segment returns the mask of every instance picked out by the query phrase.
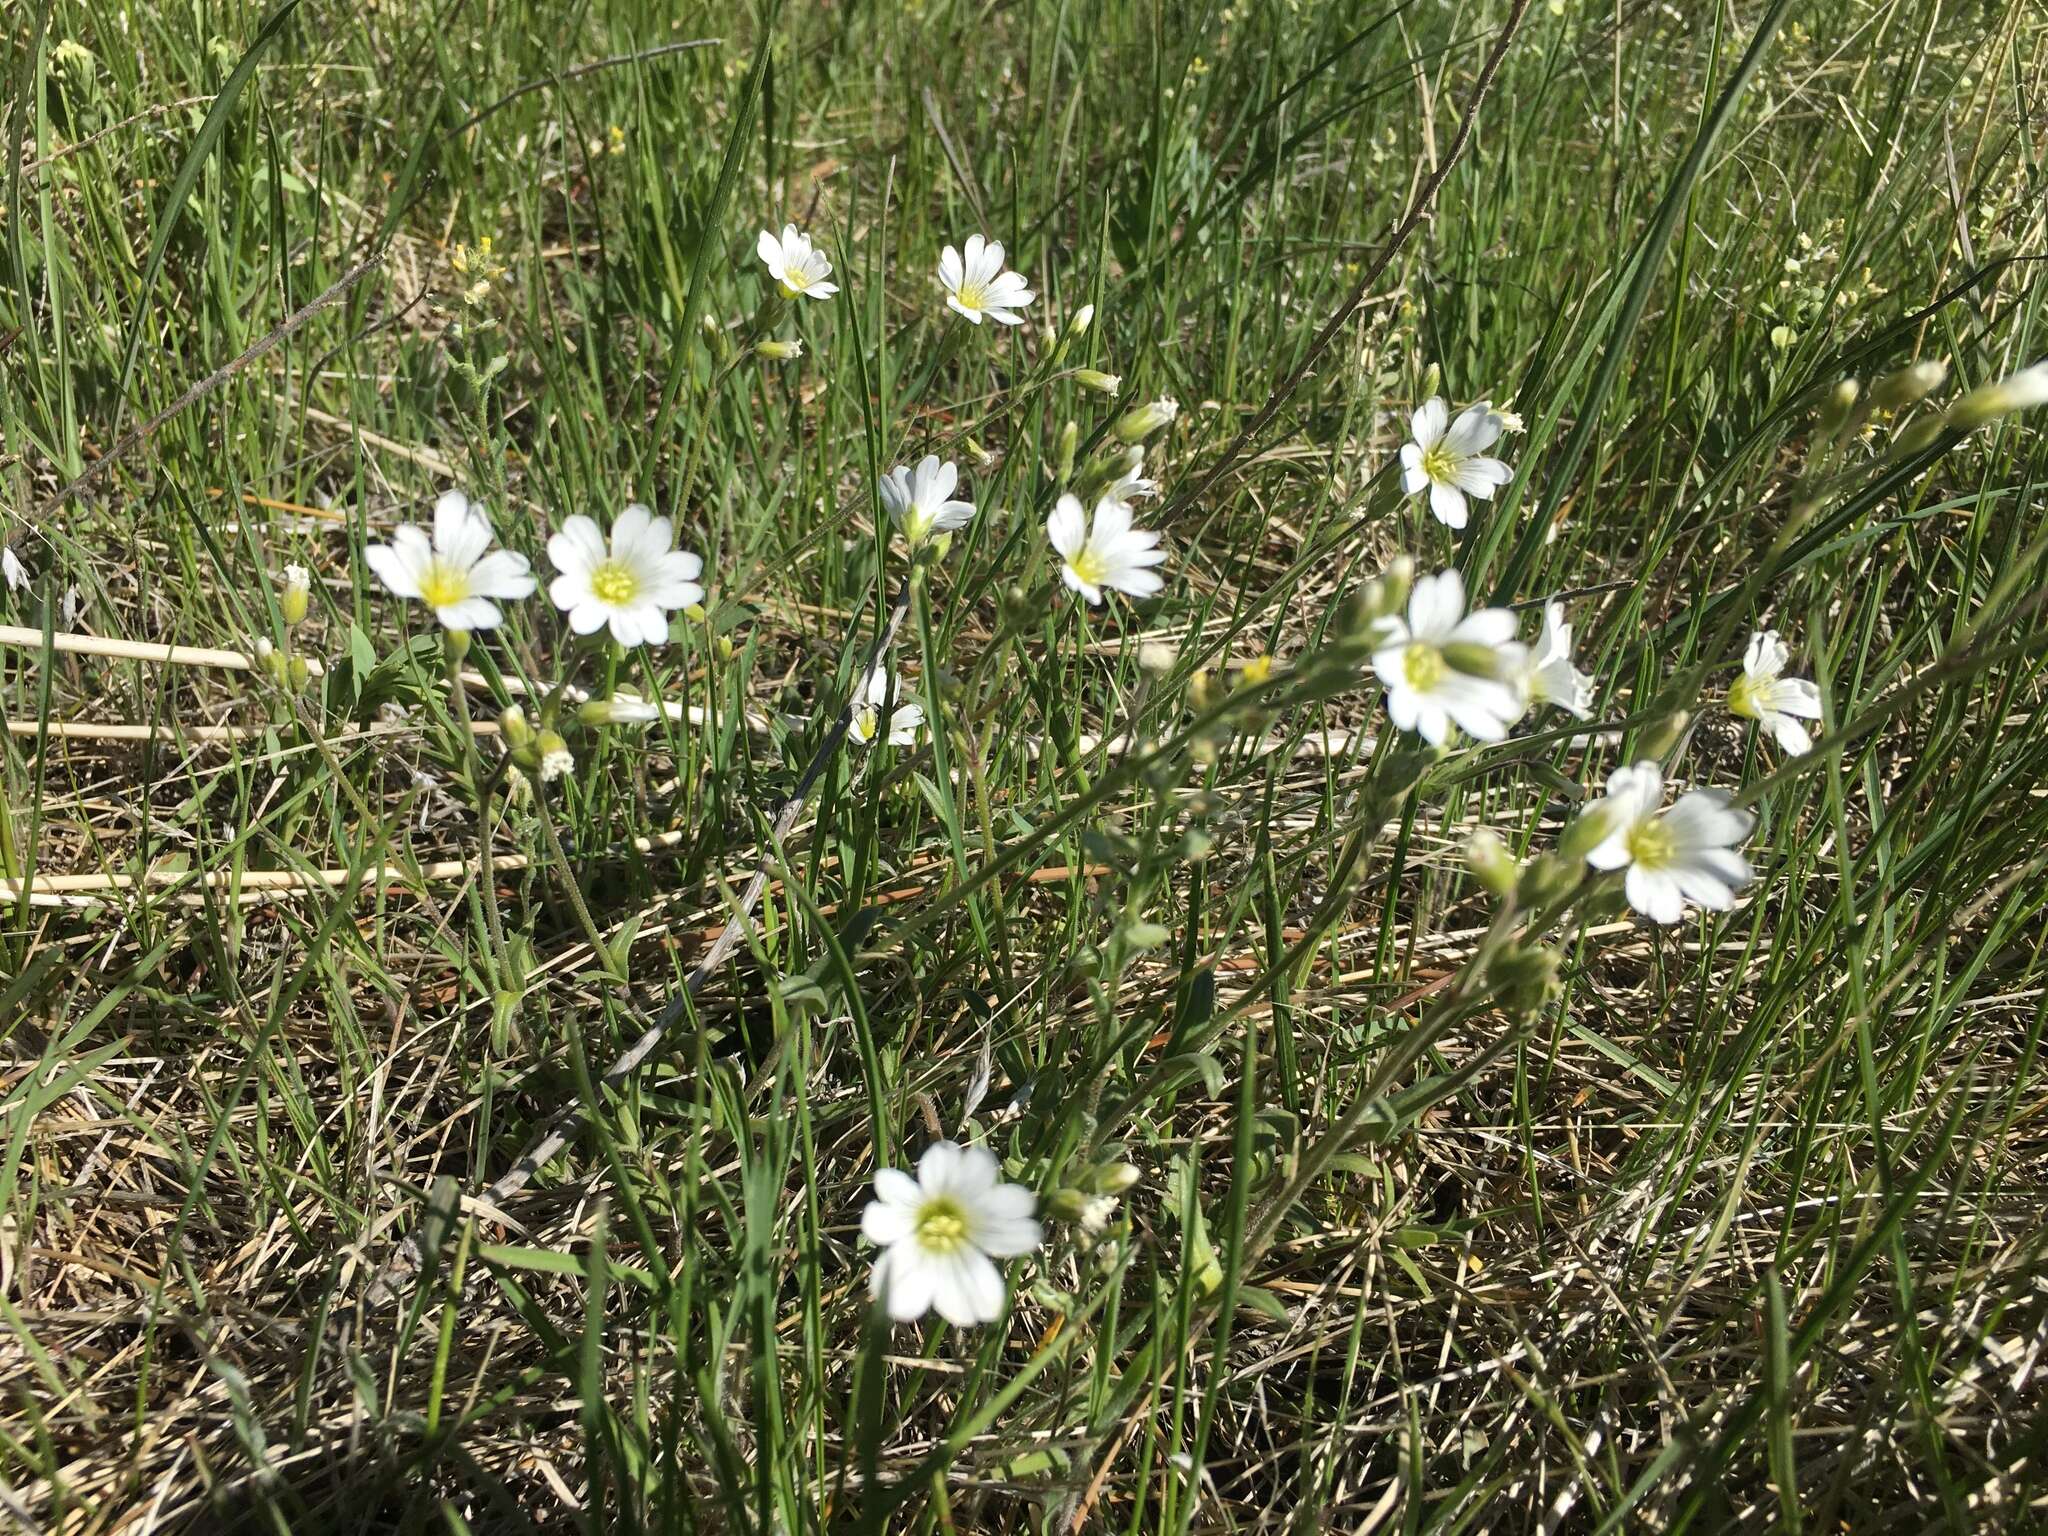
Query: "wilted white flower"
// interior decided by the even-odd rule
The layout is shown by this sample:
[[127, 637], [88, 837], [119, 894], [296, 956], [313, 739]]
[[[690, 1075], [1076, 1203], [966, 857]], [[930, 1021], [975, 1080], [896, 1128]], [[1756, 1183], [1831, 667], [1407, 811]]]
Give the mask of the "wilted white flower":
[[1122, 473], [1102, 491], [1100, 499], [1119, 503], [1128, 507], [1131, 502], [1139, 498], [1155, 495], [1158, 489], [1157, 483], [1143, 475], [1143, 448], [1133, 447], [1127, 451], [1126, 465]]
[[[891, 675], [887, 669], [878, 667], [869, 677], [849, 723], [849, 734], [863, 745], [872, 744], [881, 730], [881, 710], [887, 705], [892, 685]], [[913, 745], [924, 722], [922, 706], [899, 691], [896, 704], [889, 716], [887, 739], [891, 746]]]
[[1467, 495], [1490, 501], [1496, 488], [1512, 479], [1512, 472], [1502, 460], [1484, 454], [1504, 430], [1505, 420], [1483, 400], [1467, 408], [1452, 422], [1442, 397], [1431, 396], [1411, 417], [1412, 441], [1400, 448], [1404, 491], [1410, 495], [1429, 489], [1431, 512], [1441, 522], [1454, 529], [1465, 528], [1468, 518]]
[[1551, 703], [1582, 720], [1589, 717], [1593, 683], [1592, 676], [1576, 669], [1571, 658], [1573, 639], [1572, 626], [1565, 620], [1563, 604], [1554, 600], [1544, 605], [1542, 626], [1536, 646], [1528, 652], [1524, 667], [1514, 680], [1529, 706]]
[[370, 545], [363, 553], [366, 562], [384, 585], [397, 596], [424, 602], [444, 627], [452, 631], [494, 628], [504, 618], [496, 602], [520, 600], [533, 593], [537, 582], [524, 555], [505, 550], [491, 550], [492, 530], [482, 508], [459, 490], [450, 489], [437, 498], [431, 542], [426, 531], [410, 524], [395, 529], [389, 544]]
[[1809, 680], [1781, 676], [1789, 660], [1789, 648], [1777, 631], [1761, 631], [1751, 636], [1744, 658], [1743, 673], [1729, 688], [1727, 706], [1733, 714], [1758, 721], [1789, 755], [1803, 755], [1812, 749], [1812, 737], [1796, 717], [1818, 720], [1822, 715], [1822, 701], [1817, 685]]
[[1133, 528], [1130, 504], [1106, 496], [1097, 502], [1091, 523], [1077, 498], [1064, 493], [1047, 521], [1047, 535], [1062, 560], [1061, 579], [1093, 606], [1101, 604], [1105, 587], [1133, 597], [1149, 597], [1161, 590], [1164, 581], [1153, 568], [1165, 560], [1165, 551], [1157, 548], [1159, 534]]
[[780, 238], [765, 230], [758, 236], [757, 253], [786, 297], [828, 298], [838, 291], [837, 285], [827, 280], [832, 272], [831, 262], [793, 223], [785, 224]]
[[1022, 275], [1004, 269], [1004, 247], [977, 234], [967, 237], [964, 255], [949, 244], [943, 249], [939, 269], [940, 280], [947, 291], [947, 306], [977, 325], [986, 317], [1004, 325], [1022, 324], [1022, 316], [1016, 312], [1036, 299]]
[[661, 646], [668, 637], [668, 613], [701, 602], [705, 590], [697, 583], [704, 564], [697, 554], [674, 548], [672, 522], [638, 503], [627, 506], [612, 526], [609, 551], [595, 521], [584, 515], [571, 516], [548, 542], [548, 556], [559, 573], [548, 589], [551, 600], [568, 614], [572, 631], [587, 636], [609, 624], [613, 638], [622, 646]]
[[936, 455], [928, 455], [913, 469], [898, 465], [881, 479], [879, 489], [883, 503], [900, 526], [908, 543], [915, 549], [934, 534], [963, 527], [973, 518], [976, 508], [970, 501], [951, 499], [958, 484], [958, 468], [951, 462], [941, 462]]
[[1433, 745], [1442, 745], [1453, 723], [1482, 742], [1502, 740], [1525, 707], [1515, 680], [1525, 675], [1527, 650], [1515, 640], [1514, 616], [1504, 609], [1487, 608], [1466, 615], [1463, 577], [1454, 569], [1416, 580], [1409, 596], [1406, 619], [1392, 615], [1377, 621], [1372, 666], [1386, 689], [1389, 716], [1398, 728], [1416, 732]]
[[1112, 426], [1112, 434], [1121, 442], [1134, 445], [1169, 425], [1177, 418], [1180, 408], [1177, 401], [1171, 397], [1160, 398], [1131, 409]]
[[538, 775], [542, 782], [553, 782], [574, 768], [574, 758], [564, 739], [554, 730], [544, 729], [538, 735], [535, 744], [538, 755]]
[[19, 591], [30, 582], [30, 573], [10, 545], [0, 545], [0, 577], [4, 577], [7, 587], [12, 591]]
[[1588, 808], [1587, 815], [1599, 817], [1606, 837], [1588, 852], [1587, 861], [1598, 870], [1627, 869], [1625, 891], [1631, 907], [1659, 924], [1679, 921], [1687, 902], [1717, 911], [1732, 908], [1735, 890], [1753, 878], [1749, 864], [1735, 849], [1750, 833], [1755, 818], [1733, 806], [1723, 792], [1706, 788], [1686, 793], [1667, 811], [1660, 811], [1664, 784], [1657, 764], [1646, 762], [1616, 770], [1608, 779], [1604, 797]]
[[871, 1294], [895, 1321], [914, 1321], [935, 1307], [949, 1323], [965, 1327], [1000, 1319], [1006, 1300], [1002, 1277], [992, 1260], [1029, 1253], [1043, 1242], [1043, 1230], [1034, 1216], [1037, 1199], [1030, 1189], [1001, 1181], [999, 1162], [986, 1148], [940, 1141], [928, 1148], [919, 1161], [916, 1178], [898, 1169], [879, 1169], [874, 1178], [875, 1197], [862, 1212], [862, 1235], [883, 1249], [872, 1272]]

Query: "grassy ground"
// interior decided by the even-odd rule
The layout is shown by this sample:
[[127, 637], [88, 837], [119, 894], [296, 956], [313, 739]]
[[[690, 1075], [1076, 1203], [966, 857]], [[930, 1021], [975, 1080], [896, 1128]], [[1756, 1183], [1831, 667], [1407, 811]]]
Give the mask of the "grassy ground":
[[[1868, 411], [1831, 461], [1815, 422], [1836, 381], [1944, 358], [1943, 402], [2043, 355], [2043, 15], [2036, 7], [1936, 0], [1703, 6], [1375, 3], [657, 5], [395, 0], [288, 8], [31, 0], [4, 15], [10, 156], [0, 237], [0, 529], [29, 579], [0, 593], [5, 798], [0, 943], [0, 1510], [34, 1531], [2028, 1529], [2044, 1518], [2043, 919], [2048, 890], [2042, 415], [1897, 445], [1927, 412]], [[696, 709], [695, 721], [578, 735], [572, 775], [478, 815], [478, 778], [430, 621], [377, 587], [361, 550], [463, 485], [535, 562], [563, 516], [652, 501], [708, 561], [706, 613], [657, 653], [577, 646], [541, 597], [470, 653], [486, 724], [516, 681], [622, 684]], [[1598, 704], [1588, 735], [1538, 715], [1505, 745], [1417, 757], [1342, 634], [1342, 603], [1399, 551], [1517, 606], [1567, 593]], [[870, 1179], [945, 1133], [984, 1141], [1046, 1197], [1110, 1159], [1143, 1171], [1099, 1238], [1055, 1219], [996, 1327], [875, 1327], [857, 1224]], [[1757, 883], [1733, 914], [1654, 929], [1598, 881], [1497, 904], [1463, 860], [1478, 825], [1536, 860], [1614, 765], [1662, 751], [1672, 777], [1753, 797]], [[942, 727], [914, 748], [834, 751], [785, 839], [766, 837], [890, 613], [875, 471], [930, 451], [959, 460], [982, 514], [918, 584], [893, 659]], [[1059, 589], [1042, 538], [1069, 419], [1086, 458], [1122, 405], [1167, 394], [1185, 409], [1150, 446], [1170, 562], [1159, 600], [1084, 611]], [[1393, 456], [1432, 386], [1514, 405], [1516, 481], [1455, 536], [1400, 494]], [[1828, 696], [1821, 750], [1794, 763], [1721, 706], [1750, 629], [1769, 622]], [[764, 286], [753, 238], [788, 217], [831, 251], [841, 294], [768, 317], [801, 360], [749, 356]], [[1040, 292], [1023, 329], [969, 328], [940, 303], [938, 250], [981, 229]], [[60, 651], [60, 633], [243, 651], [263, 635], [325, 665], [298, 691], [228, 668]], [[522, 1191], [482, 1199], [553, 1116], [599, 1097], [595, 1115]], [[734, 961], [685, 992], [764, 850], [771, 883]], [[288, 633], [277, 586], [291, 561], [315, 574], [311, 619]], [[592, 1079], [661, 1017], [669, 1033], [615, 1088]], [[388, 1292], [372, 1283], [410, 1233], [426, 1260]], [[1121, 403], [1077, 387], [1077, 364], [1122, 375]], [[1457, 125], [1512, 30], [1468, 141]]]

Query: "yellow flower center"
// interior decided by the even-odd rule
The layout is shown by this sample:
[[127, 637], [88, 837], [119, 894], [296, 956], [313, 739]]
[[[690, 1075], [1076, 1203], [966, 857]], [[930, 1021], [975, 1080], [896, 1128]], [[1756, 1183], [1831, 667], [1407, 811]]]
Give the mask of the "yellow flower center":
[[1077, 580], [1087, 586], [1100, 587], [1108, 570], [1107, 564], [1092, 545], [1087, 545], [1067, 563]]
[[779, 285], [784, 296], [792, 299], [808, 291], [810, 284], [809, 279], [792, 268], [786, 268], [784, 276], [780, 280]]
[[917, 1219], [916, 1232], [920, 1246], [929, 1253], [946, 1256], [956, 1252], [967, 1244], [967, 1215], [957, 1203], [945, 1196], [926, 1201]]
[[1405, 648], [1402, 661], [1403, 674], [1409, 686], [1416, 691], [1426, 693], [1434, 690], [1442, 683], [1446, 670], [1446, 665], [1442, 652], [1435, 646], [1416, 641]]
[[430, 607], [436, 609], [455, 605], [470, 597], [469, 571], [465, 568], [436, 558], [431, 560], [418, 579], [422, 600]]
[[1674, 862], [1677, 850], [1675, 838], [1660, 818], [1648, 818], [1637, 823], [1627, 835], [1626, 844], [1633, 862], [1648, 869], [1660, 869]]
[[960, 306], [968, 310], [981, 311], [987, 306], [988, 290], [984, 283], [968, 280], [962, 282], [956, 291], [955, 297]]
[[616, 607], [631, 603], [639, 591], [640, 581], [633, 569], [620, 561], [612, 560], [598, 566], [593, 572], [590, 579], [592, 594], [602, 603]]
[[851, 722], [851, 731], [856, 739], [864, 742], [873, 740], [879, 721], [878, 709], [871, 705], [864, 705], [856, 710]]
[[1421, 468], [1431, 481], [1440, 484], [1454, 484], [1459, 459], [1450, 452], [1442, 439], [1424, 451], [1421, 457]]
[[1749, 676], [1745, 674], [1734, 681], [1728, 690], [1727, 707], [1731, 713], [1740, 716], [1756, 718], [1759, 713], [1756, 687]]

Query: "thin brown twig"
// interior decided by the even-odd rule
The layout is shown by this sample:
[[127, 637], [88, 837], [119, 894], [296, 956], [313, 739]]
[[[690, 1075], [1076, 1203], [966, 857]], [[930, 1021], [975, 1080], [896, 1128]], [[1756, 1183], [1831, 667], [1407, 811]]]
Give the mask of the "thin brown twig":
[[[607, 1067], [599, 1083], [600, 1091], [618, 1089], [634, 1074], [683, 1015], [690, 999], [726, 964], [750, 929], [750, 919], [768, 884], [780, 850], [823, 771], [841, 746], [865, 697], [867, 684], [884, 662], [907, 614], [912, 589], [906, 580], [838, 716], [775, 817], [751, 879], [715, 942], [687, 977], [679, 993], [639, 1038]], [[496, 1209], [515, 1196], [586, 1127], [598, 1106], [571, 1100], [551, 1114], [542, 1132], [504, 1175], [490, 1185], [476, 1203]], [[417, 1274], [423, 1257], [417, 1231], [409, 1235], [374, 1276], [366, 1295], [373, 1306], [400, 1297], [407, 1282]]]

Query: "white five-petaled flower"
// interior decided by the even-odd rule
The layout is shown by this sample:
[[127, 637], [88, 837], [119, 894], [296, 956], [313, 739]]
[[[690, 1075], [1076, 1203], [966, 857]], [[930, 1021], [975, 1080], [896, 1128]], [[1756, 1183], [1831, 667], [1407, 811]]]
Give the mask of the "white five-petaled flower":
[[1512, 479], [1512, 472], [1502, 460], [1484, 454], [1504, 431], [1505, 419], [1483, 400], [1465, 409], [1451, 422], [1444, 400], [1432, 395], [1411, 417], [1412, 440], [1400, 449], [1404, 491], [1412, 495], [1428, 489], [1432, 514], [1452, 529], [1464, 529], [1468, 519], [1467, 495], [1490, 501], [1496, 488]]
[[1782, 750], [1794, 756], [1811, 751], [1812, 735], [1795, 717], [1819, 720], [1823, 714], [1819, 687], [1810, 680], [1782, 677], [1789, 660], [1789, 648], [1776, 630], [1753, 633], [1744, 656], [1743, 673], [1729, 688], [1727, 705], [1731, 713], [1755, 720], [1772, 733]]
[[760, 232], [756, 252], [786, 297], [808, 296], [823, 299], [836, 294], [838, 286], [828, 280], [833, 269], [830, 260], [813, 246], [811, 239], [791, 223], [785, 225], [779, 238], [769, 231]]
[[1592, 676], [1576, 669], [1571, 658], [1573, 639], [1572, 626], [1565, 620], [1563, 603], [1552, 601], [1545, 603], [1539, 637], [1516, 681], [1530, 707], [1549, 702], [1582, 720], [1589, 717], [1593, 683]]
[[940, 280], [947, 291], [947, 306], [978, 326], [984, 317], [1005, 325], [1021, 325], [1023, 317], [1016, 312], [1036, 299], [1022, 274], [1004, 270], [1004, 247], [977, 234], [967, 237], [964, 254], [949, 244], [943, 249], [939, 269]]
[[410, 524], [395, 529], [390, 543], [367, 546], [364, 560], [387, 588], [400, 597], [424, 601], [444, 627], [454, 632], [497, 627], [504, 619], [497, 602], [524, 599], [537, 585], [525, 555], [491, 548], [492, 530], [482, 508], [459, 490], [450, 489], [437, 498], [431, 542], [426, 531]]
[[1734, 849], [1748, 836], [1755, 818], [1734, 806], [1721, 790], [1690, 790], [1667, 811], [1660, 811], [1664, 784], [1657, 764], [1648, 761], [1617, 769], [1608, 779], [1604, 798], [1588, 808], [1586, 815], [1603, 817], [1604, 839], [1587, 854], [1588, 863], [1600, 870], [1626, 869], [1625, 893], [1632, 907], [1658, 924], [1678, 922], [1687, 903], [1723, 912], [1734, 905], [1734, 891], [1752, 879], [1750, 864]]
[[1153, 568], [1164, 561], [1166, 552], [1158, 548], [1158, 533], [1134, 529], [1130, 503], [1107, 496], [1097, 502], [1091, 522], [1076, 496], [1063, 493], [1047, 523], [1048, 539], [1062, 559], [1061, 580], [1093, 606], [1101, 604], [1105, 587], [1133, 597], [1148, 597], [1162, 590], [1163, 580]]
[[1002, 1181], [999, 1163], [986, 1148], [939, 1141], [927, 1149], [919, 1161], [916, 1178], [899, 1169], [880, 1168], [874, 1177], [875, 1197], [862, 1212], [862, 1234], [883, 1249], [874, 1267], [870, 1291], [894, 1321], [914, 1321], [935, 1307], [949, 1323], [965, 1327], [1000, 1319], [1006, 1302], [1003, 1279], [993, 1260], [1029, 1253], [1044, 1240], [1032, 1190]]
[[30, 573], [10, 545], [0, 544], [0, 574], [10, 591], [19, 591], [30, 582]]
[[1417, 732], [1432, 745], [1443, 745], [1453, 723], [1480, 741], [1501, 741], [1526, 707], [1516, 680], [1526, 675], [1527, 649], [1515, 640], [1515, 620], [1507, 610], [1489, 607], [1466, 614], [1462, 575], [1454, 569], [1416, 580], [1405, 617], [1391, 616], [1379, 620], [1371, 663], [1386, 689], [1388, 714], [1397, 728]]
[[913, 550], [934, 534], [964, 527], [974, 517], [975, 505], [970, 501], [951, 499], [958, 484], [958, 468], [951, 462], [942, 463], [936, 455], [928, 455], [913, 469], [898, 465], [881, 479], [879, 489], [884, 505], [899, 524]]
[[697, 580], [704, 567], [696, 553], [674, 548], [672, 522], [638, 503], [628, 505], [613, 524], [608, 549], [595, 521], [584, 515], [570, 516], [547, 544], [549, 558], [559, 573], [548, 589], [551, 600], [568, 614], [573, 632], [586, 636], [609, 624], [613, 638], [623, 647], [663, 645], [668, 636], [668, 612], [701, 602], [705, 591]]
[[[870, 745], [881, 731], [881, 711], [888, 704], [893, 678], [887, 669], [878, 667], [870, 674], [849, 722], [849, 734], [862, 745]], [[924, 722], [924, 713], [920, 704], [903, 693], [898, 681], [895, 706], [889, 714], [887, 740], [891, 746], [913, 745]]]

